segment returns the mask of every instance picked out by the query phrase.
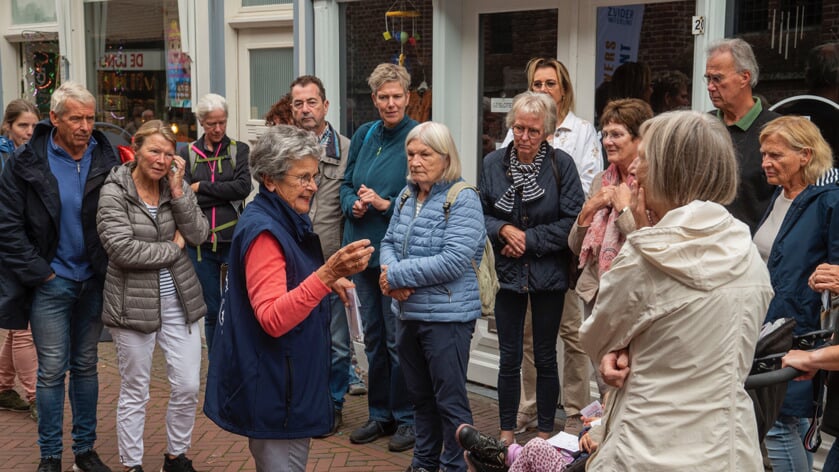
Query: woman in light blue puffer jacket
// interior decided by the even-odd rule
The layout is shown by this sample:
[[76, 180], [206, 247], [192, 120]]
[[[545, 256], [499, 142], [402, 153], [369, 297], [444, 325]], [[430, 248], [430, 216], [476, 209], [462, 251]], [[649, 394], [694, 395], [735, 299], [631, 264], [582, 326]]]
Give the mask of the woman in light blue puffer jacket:
[[486, 236], [481, 203], [474, 187], [467, 187], [449, 197], [449, 188], [462, 181], [458, 154], [448, 128], [441, 124], [426, 121], [413, 129], [406, 138], [409, 174], [409, 183], [400, 196], [381, 246], [382, 275], [380, 283], [383, 293], [394, 298], [392, 310], [398, 319], [397, 332], [398, 353], [415, 414], [416, 440], [412, 465], [414, 469], [466, 471], [463, 452], [455, 440], [455, 431], [460, 424], [472, 421], [465, 385], [470, 343], [475, 321], [482, 313], [475, 268], [480, 264]]

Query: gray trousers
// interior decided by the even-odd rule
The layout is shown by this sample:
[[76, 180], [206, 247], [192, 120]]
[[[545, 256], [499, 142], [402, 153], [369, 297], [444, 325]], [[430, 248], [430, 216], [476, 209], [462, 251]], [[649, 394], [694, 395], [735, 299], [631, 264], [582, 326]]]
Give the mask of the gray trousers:
[[254, 458], [257, 472], [305, 472], [308, 457], [310, 438], [286, 440], [272, 439], [259, 439], [249, 438], [249, 449]]

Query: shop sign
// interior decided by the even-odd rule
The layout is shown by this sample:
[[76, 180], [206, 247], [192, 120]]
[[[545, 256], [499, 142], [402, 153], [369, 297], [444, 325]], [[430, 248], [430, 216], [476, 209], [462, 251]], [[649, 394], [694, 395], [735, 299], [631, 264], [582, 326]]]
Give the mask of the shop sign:
[[159, 50], [124, 50], [122, 51], [105, 53], [100, 59], [97, 69], [102, 70], [135, 71], [138, 70], [164, 70], [163, 52]]

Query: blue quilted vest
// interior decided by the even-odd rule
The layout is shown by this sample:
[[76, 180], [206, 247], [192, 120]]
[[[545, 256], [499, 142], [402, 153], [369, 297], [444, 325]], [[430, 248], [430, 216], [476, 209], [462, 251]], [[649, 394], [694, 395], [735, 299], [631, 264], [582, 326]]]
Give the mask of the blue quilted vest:
[[225, 295], [215, 334], [208, 372], [204, 409], [205, 414], [221, 428], [233, 433], [259, 439], [293, 439], [317, 436], [329, 432], [332, 422], [332, 406], [328, 386], [330, 366], [330, 316], [327, 303], [323, 300], [307, 318], [287, 333], [277, 338], [271, 337], [259, 325], [247, 294], [244, 260], [251, 243], [262, 231], [269, 231], [279, 242], [285, 255], [288, 290], [297, 287], [323, 263], [321, 247], [307, 215], [300, 215], [275, 194], [260, 186], [259, 193], [240, 218], [232, 239]]

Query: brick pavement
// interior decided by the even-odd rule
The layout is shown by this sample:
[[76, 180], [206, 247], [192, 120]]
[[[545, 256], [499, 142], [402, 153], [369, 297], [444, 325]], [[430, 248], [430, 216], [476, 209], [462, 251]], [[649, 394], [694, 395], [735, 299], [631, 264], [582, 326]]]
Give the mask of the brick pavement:
[[[312, 442], [307, 471], [351, 472], [356, 471], [403, 472], [410, 464], [412, 452], [396, 453], [388, 451], [386, 438], [364, 445], [354, 445], [349, 442], [349, 432], [365, 423], [367, 416], [366, 396], [347, 396], [344, 412], [344, 426], [338, 435]], [[193, 446], [188, 454], [197, 470], [204, 472], [254, 471], [255, 467], [244, 438], [224, 432], [202, 414], [199, 407], [193, 438]], [[98, 437], [96, 449], [105, 463], [116, 471], [121, 470], [117, 450], [115, 427], [115, 412], [119, 389], [119, 379], [113, 343], [101, 343], [99, 370], [100, 391], [98, 413]], [[40, 459], [37, 444], [37, 425], [23, 413], [0, 411], [0, 471], [17, 471], [34, 472]], [[144, 468], [148, 471], [158, 471], [162, 465], [166, 445], [165, 414], [168, 395], [165, 366], [160, 350], [156, 348], [152, 374], [145, 432], [145, 455]], [[497, 402], [485, 396], [469, 393], [476, 425], [484, 431], [498, 431]], [[69, 402], [65, 402], [63, 470], [72, 470]], [[519, 438], [525, 442], [533, 433]], [[0, 341], [5, 338], [5, 331], [0, 331]], [[199, 405], [203, 405], [203, 385]], [[206, 354], [202, 366], [206, 372]]]

